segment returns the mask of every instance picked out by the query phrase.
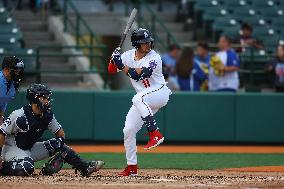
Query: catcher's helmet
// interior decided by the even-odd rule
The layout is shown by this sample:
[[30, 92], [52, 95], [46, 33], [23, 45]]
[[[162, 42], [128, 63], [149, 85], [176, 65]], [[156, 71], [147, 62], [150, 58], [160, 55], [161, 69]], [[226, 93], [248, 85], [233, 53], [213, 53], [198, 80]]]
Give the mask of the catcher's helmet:
[[151, 42], [152, 46], [153, 46], [154, 39], [151, 37], [151, 33], [146, 29], [141, 28], [137, 29], [132, 32], [131, 39], [132, 46], [136, 48], [139, 48], [140, 44], [143, 43]]
[[[26, 97], [30, 104], [35, 104], [44, 112], [51, 112], [51, 102], [49, 102], [53, 99], [50, 99], [52, 92], [48, 87], [42, 84], [33, 84], [27, 89], [27, 93]], [[49, 103], [47, 104], [42, 104], [42, 103], [39, 99], [39, 97], [43, 97], [47, 99], [48, 99]]]

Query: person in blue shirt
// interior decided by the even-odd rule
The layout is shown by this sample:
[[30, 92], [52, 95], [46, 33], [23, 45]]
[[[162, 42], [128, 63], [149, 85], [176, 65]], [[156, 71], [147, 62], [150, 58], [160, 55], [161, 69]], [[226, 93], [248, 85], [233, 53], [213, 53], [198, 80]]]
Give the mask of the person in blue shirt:
[[197, 45], [196, 51], [196, 55], [194, 57], [193, 69], [191, 73], [190, 84], [191, 91], [203, 91], [207, 90], [208, 80], [208, 73], [210, 58], [211, 57], [209, 54], [209, 47], [207, 43], [205, 42], [199, 42]]
[[271, 60], [269, 62], [266, 66], [266, 71], [273, 74], [274, 83], [275, 91], [278, 92], [284, 92], [284, 44], [282, 44], [280, 43], [277, 48], [277, 55]]
[[178, 90], [179, 88], [178, 81], [177, 83], [176, 67], [176, 63], [180, 53], [181, 49], [178, 45], [174, 44], [173, 44], [169, 46], [168, 51], [168, 52], [163, 55], [162, 58], [163, 69], [163, 73], [168, 83], [169, 88], [170, 88], [173, 90]]
[[24, 68], [24, 64], [22, 60], [14, 56], [7, 56], [9, 57], [4, 57], [2, 64], [2, 69], [0, 72], [0, 126], [3, 122], [5, 112], [8, 104], [14, 97], [16, 92], [17, 92], [20, 85], [23, 74]]
[[218, 42], [219, 52], [217, 52], [214, 56], [215, 59], [219, 62], [216, 67], [212, 65], [210, 65], [209, 72], [209, 90], [212, 91], [218, 91], [237, 92], [237, 91], [239, 87], [239, 75], [238, 73], [240, 65], [240, 60], [237, 54], [234, 49], [231, 48], [231, 39], [227, 36], [221, 36]]

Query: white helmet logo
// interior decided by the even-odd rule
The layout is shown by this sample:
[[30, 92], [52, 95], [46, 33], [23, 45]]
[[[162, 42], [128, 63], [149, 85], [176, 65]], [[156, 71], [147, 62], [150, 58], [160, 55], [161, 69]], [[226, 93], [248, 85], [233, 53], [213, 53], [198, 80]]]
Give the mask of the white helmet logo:
[[147, 38], [148, 37], [148, 33], [146, 32], [144, 32], [144, 37]]

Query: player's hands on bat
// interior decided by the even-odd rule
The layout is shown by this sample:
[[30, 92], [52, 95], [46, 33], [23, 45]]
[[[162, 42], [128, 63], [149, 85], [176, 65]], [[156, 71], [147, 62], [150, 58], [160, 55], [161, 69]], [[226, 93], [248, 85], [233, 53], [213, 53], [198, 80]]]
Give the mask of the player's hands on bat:
[[113, 52], [111, 57], [114, 64], [116, 65], [119, 70], [123, 70], [125, 66], [122, 62], [121, 55], [119, 51], [119, 48], [116, 48]]

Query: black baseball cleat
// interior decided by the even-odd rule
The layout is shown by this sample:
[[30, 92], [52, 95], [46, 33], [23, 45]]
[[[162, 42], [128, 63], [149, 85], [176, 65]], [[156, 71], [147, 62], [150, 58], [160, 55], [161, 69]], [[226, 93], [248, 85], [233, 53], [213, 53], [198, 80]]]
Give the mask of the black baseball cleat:
[[105, 163], [103, 161], [97, 160], [99, 161], [93, 161], [89, 162], [89, 164], [87, 168], [83, 171], [81, 171], [81, 175], [84, 176], [88, 177], [89, 176], [94, 172], [96, 172], [100, 170], [103, 166]]

